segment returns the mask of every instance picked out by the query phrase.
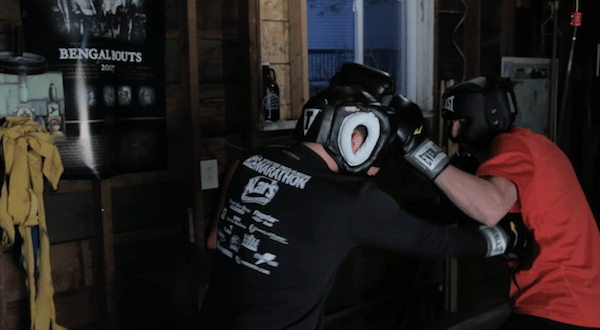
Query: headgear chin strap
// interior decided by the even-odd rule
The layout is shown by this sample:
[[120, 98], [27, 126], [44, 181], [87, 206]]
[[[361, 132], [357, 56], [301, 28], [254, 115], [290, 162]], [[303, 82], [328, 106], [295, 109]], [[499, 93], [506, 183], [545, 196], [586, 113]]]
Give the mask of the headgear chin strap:
[[[353, 174], [371, 174], [371, 167], [376, 166], [381, 151], [388, 146], [392, 138], [392, 130], [388, 114], [389, 109], [382, 106], [368, 93], [357, 86], [334, 86], [324, 90], [309, 100], [304, 107], [301, 117], [296, 126], [295, 133], [297, 141], [315, 142], [322, 144], [339, 166], [341, 172]], [[359, 127], [366, 129], [366, 135], [362, 145], [355, 153], [352, 148], [352, 133]]]
[[495, 136], [508, 131], [514, 122], [517, 114], [516, 99], [514, 94], [512, 82], [508, 78], [492, 77], [477, 77], [450, 87], [444, 95], [443, 117], [447, 120], [456, 120], [465, 119], [458, 136], [449, 138], [455, 142], [464, 143], [478, 150], [487, 149]]

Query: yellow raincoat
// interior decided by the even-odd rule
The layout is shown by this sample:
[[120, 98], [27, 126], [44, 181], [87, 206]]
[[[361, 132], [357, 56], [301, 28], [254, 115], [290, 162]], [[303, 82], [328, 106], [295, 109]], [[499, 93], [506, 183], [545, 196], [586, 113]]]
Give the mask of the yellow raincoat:
[[[52, 281], [49, 253], [50, 245], [47, 231], [43, 199], [44, 175], [56, 190], [59, 180], [64, 170], [58, 150], [54, 144], [52, 135], [35, 122], [27, 118], [17, 117], [5, 117], [6, 121], [0, 128], [0, 140], [2, 144], [2, 158], [5, 163], [5, 176], [0, 195], [0, 226], [2, 230], [2, 246], [11, 246], [15, 240], [15, 225], [23, 239], [22, 252], [24, 259], [24, 265], [27, 275], [26, 284], [29, 290], [30, 296], [31, 330], [51, 330], [67, 330], [56, 323], [55, 308], [53, 299], [54, 291]], [[39, 230], [39, 251], [34, 252], [31, 227], [38, 226]], [[39, 269], [39, 275], [36, 280], [35, 268]], [[35, 261], [34, 253], [39, 256]]]

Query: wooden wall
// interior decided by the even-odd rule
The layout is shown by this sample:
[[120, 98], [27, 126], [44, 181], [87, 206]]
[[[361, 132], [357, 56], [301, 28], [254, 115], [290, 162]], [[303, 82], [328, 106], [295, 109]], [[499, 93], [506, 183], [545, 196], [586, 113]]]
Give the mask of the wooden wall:
[[[213, 212], [217, 190], [198, 191], [194, 200], [196, 191], [191, 179], [199, 170], [198, 163], [192, 164], [193, 154], [200, 155], [200, 159], [218, 159], [220, 175], [225, 167], [242, 149], [239, 90], [240, 75], [238, 42], [237, 1], [199, 2], [196, 10], [188, 16], [186, 2], [167, 0], [165, 4], [166, 26], [166, 90], [169, 167], [165, 171], [128, 174], [101, 181], [62, 180], [57, 191], [47, 191], [45, 199], [51, 244], [51, 261], [58, 323], [71, 329], [114, 329], [118, 328], [137, 329], [164, 328], [186, 328], [193, 322], [192, 316], [207, 285], [211, 269], [210, 262], [212, 252], [203, 249], [205, 227]], [[28, 306], [23, 272], [16, 264], [20, 247], [16, 244], [0, 253], [0, 329], [24, 329], [28, 327]], [[14, 26], [21, 24], [18, 0], [0, 0], [0, 50], [12, 50]], [[190, 62], [185, 55], [190, 43], [185, 39], [189, 16], [197, 19], [197, 30], [192, 34], [197, 40], [197, 52], [192, 60], [198, 67], [196, 90], [190, 94], [186, 72]], [[190, 142], [190, 118], [197, 117], [203, 134], [194, 147]], [[190, 221], [197, 226], [195, 242], [191, 242]], [[189, 105], [189, 95], [197, 96], [198, 104]], [[190, 113], [192, 108], [198, 111], [195, 117]], [[99, 212], [109, 206], [110, 212]]]
[[262, 62], [270, 63], [277, 75], [280, 88], [281, 108], [281, 121], [298, 119], [302, 109], [302, 105], [308, 100], [308, 59], [306, 21], [306, 6], [305, 1], [261, 0], [259, 4], [260, 8], [260, 57]]
[[[145, 329], [163, 324], [183, 328], [193, 323], [193, 312], [199, 306], [209, 280], [214, 251], [203, 248], [203, 239], [213, 215], [219, 189], [200, 191], [195, 183], [198, 159], [217, 159], [221, 179], [231, 161], [242, 156], [257, 144], [290, 143], [290, 130], [263, 130], [260, 124], [259, 102], [261, 77], [258, 64], [268, 61], [276, 71], [282, 99], [282, 121], [296, 120], [308, 94], [305, 48], [298, 46], [306, 36], [302, 23], [303, 1], [265, 0], [248, 1], [226, 0], [196, 1], [193, 13], [182, 1], [166, 0], [166, 80], [169, 151], [169, 169], [161, 172], [131, 174], [114, 177], [100, 187], [112, 204], [112, 223], [114, 246], [105, 246], [96, 233], [107, 228], [97, 227], [97, 183], [82, 181], [62, 181], [59, 191], [47, 195], [49, 229], [53, 237], [52, 254], [58, 322], [72, 329], [91, 329], [107, 325], [106, 318], [126, 329]], [[354, 250], [342, 265], [326, 307], [326, 329], [361, 329], [371, 326], [384, 328], [433, 323], [440, 315], [445, 300], [439, 289], [443, 264], [442, 260], [425, 260], [365, 247]], [[381, 187], [405, 203], [422, 202], [431, 198], [433, 191], [427, 188], [404, 167], [382, 172], [377, 181]], [[14, 264], [6, 263], [1, 279], [14, 291], [7, 291], [8, 329], [19, 328], [28, 322], [22, 275]], [[0, 44], [9, 49], [12, 26], [19, 24], [17, 0], [0, 0], [1, 7], [11, 10], [2, 12]], [[102, 252], [115, 253], [109, 271], [114, 271], [114, 283], [107, 282], [99, 268]], [[190, 242], [189, 218], [195, 225], [196, 242]], [[15, 259], [15, 250], [3, 254], [4, 260]]]
[[[260, 62], [269, 62], [276, 71], [282, 99], [282, 116], [284, 123], [296, 119], [308, 95], [305, 50], [297, 45], [306, 37], [302, 23], [303, 1], [267, 0], [223, 0], [191, 1], [165, 0], [166, 26], [166, 83], [169, 168], [164, 171], [121, 175], [102, 182], [62, 180], [58, 191], [47, 193], [46, 202], [58, 323], [72, 329], [86, 330], [107, 327], [107, 321], [125, 329], [175, 328], [184, 329], [194, 324], [194, 316], [209, 282], [214, 251], [205, 249], [204, 239], [214, 213], [220, 189], [202, 190], [198, 186], [200, 160], [217, 158], [221, 183], [231, 162], [243, 156], [258, 145], [291, 142], [290, 130], [266, 130], [260, 124]], [[438, 288], [446, 282], [447, 261], [415, 258], [369, 248], [359, 248], [352, 252], [342, 265], [326, 307], [326, 329], [404, 328], [433, 323], [441, 317], [448, 299]], [[504, 10], [510, 19], [511, 13], [497, 0], [480, 7], [479, 19], [470, 17], [468, 24], [480, 33], [459, 34], [459, 41], [471, 44], [469, 75], [484, 74], [496, 70], [500, 54], [523, 54], [525, 46], [515, 41], [510, 29], [503, 33], [504, 20], [496, 12]], [[0, 330], [26, 328], [28, 312], [23, 274], [16, 264], [18, 245], [0, 252], [0, 317]], [[459, 78], [462, 73], [462, 63], [448, 41], [461, 12], [456, 1], [437, 0], [438, 24], [436, 81]], [[503, 286], [494, 287], [494, 275], [502, 266], [486, 260], [464, 269], [479, 275], [462, 277], [463, 300], [459, 301], [461, 310], [490, 307], [502, 300]], [[382, 171], [376, 182], [404, 204], [428, 203], [436, 192], [400, 164]], [[20, 24], [17, 0], [0, 0], [0, 51], [11, 49], [13, 26]], [[109, 198], [111, 209], [111, 228], [98, 226], [99, 206], [103, 198]], [[472, 290], [474, 283], [490, 289], [494, 296], [487, 300], [482, 290]], [[98, 266], [107, 253], [114, 256], [107, 269]], [[97, 239], [108, 234], [109, 242]], [[467, 0], [476, 7], [481, 2]]]

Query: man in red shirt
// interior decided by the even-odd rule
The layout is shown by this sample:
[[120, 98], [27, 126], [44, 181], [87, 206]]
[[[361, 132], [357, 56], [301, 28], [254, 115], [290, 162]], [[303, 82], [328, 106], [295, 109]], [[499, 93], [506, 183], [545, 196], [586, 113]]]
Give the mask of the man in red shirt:
[[512, 83], [508, 79], [489, 77], [478, 77], [451, 87], [444, 96], [444, 118], [451, 121], [451, 140], [464, 144], [484, 154], [485, 161], [479, 166], [475, 175], [465, 172], [450, 164], [448, 157], [430, 140], [422, 136], [414, 119], [404, 120], [398, 132], [405, 159], [433, 181], [457, 207], [470, 217], [488, 226], [493, 226], [509, 213], [521, 213], [523, 221], [534, 237], [536, 244], [529, 259], [510, 263], [515, 273], [510, 290], [512, 313], [501, 329], [600, 329], [600, 235], [597, 224], [570, 161], [560, 148], [546, 137], [513, 125], [517, 110]]

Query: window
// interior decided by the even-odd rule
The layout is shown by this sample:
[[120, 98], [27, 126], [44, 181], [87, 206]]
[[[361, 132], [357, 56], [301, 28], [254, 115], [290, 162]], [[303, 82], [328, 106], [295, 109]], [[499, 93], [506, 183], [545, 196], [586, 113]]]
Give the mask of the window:
[[433, 0], [306, 0], [308, 45], [309, 90], [310, 96], [327, 86], [329, 80], [341, 67], [344, 62], [354, 62], [361, 63], [389, 72], [396, 82], [396, 91], [406, 96], [417, 103], [424, 109], [433, 109], [433, 15], [434, 5]]

